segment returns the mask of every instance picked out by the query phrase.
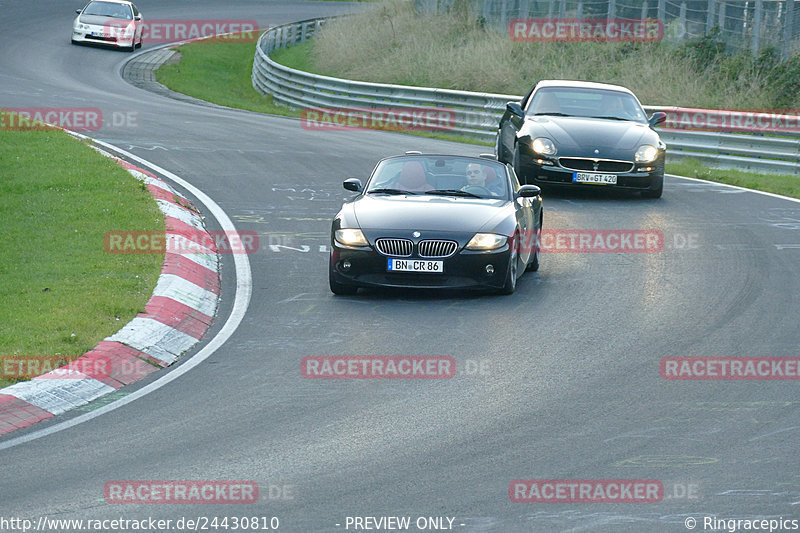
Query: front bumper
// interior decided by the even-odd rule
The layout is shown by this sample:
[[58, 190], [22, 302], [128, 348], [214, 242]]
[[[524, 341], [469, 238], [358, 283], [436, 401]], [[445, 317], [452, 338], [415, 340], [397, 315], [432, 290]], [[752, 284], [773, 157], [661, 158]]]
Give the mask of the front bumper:
[[[339, 247], [335, 242], [331, 244], [330, 267], [331, 275], [336, 282], [349, 286], [364, 287], [429, 288], [440, 289], [499, 289], [503, 287], [509, 263], [510, 251], [508, 244], [493, 252], [473, 252], [466, 250], [461, 250], [452, 256], [442, 259], [432, 259], [444, 262], [444, 273], [391, 272], [387, 270], [389, 256], [382, 255], [372, 248], [358, 250]], [[486, 270], [487, 265], [492, 265], [494, 272], [489, 275]], [[343, 264], [349, 260], [350, 268], [346, 269]], [[409, 257], [410, 260], [423, 259], [418, 257]]]
[[631, 172], [612, 172], [587, 170], [578, 172], [586, 172], [604, 174], [614, 174], [616, 178], [616, 184], [602, 184], [577, 182], [573, 180], [576, 170], [562, 167], [556, 158], [548, 158], [520, 153], [520, 181], [542, 187], [552, 186], [585, 188], [589, 187], [600, 188], [610, 188], [634, 190], [657, 190], [663, 183], [665, 158], [663, 154], [653, 163], [641, 164], [634, 164]]
[[97, 30], [74, 30], [72, 34], [72, 41], [76, 43], [87, 43], [96, 44], [114, 47], [131, 47], [134, 42], [134, 36], [116, 35], [107, 33], [101, 36]]

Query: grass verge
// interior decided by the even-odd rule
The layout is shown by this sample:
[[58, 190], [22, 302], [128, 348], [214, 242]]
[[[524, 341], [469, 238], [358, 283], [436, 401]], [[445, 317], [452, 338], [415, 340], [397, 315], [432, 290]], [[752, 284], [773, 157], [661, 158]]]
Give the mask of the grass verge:
[[800, 198], [800, 176], [773, 174], [762, 174], [737, 170], [708, 168], [695, 159], [687, 159], [679, 162], [668, 163], [666, 169], [667, 173], [711, 181], [793, 197]]
[[[159, 277], [163, 254], [108, 254], [104, 249], [104, 234], [110, 230], [164, 230], [163, 216], [148, 190], [119, 165], [61, 131], [10, 131], [0, 129], [0, 217], [4, 222], [0, 238], [0, 330], [0, 359], [58, 355], [70, 361], [91, 349], [104, 338], [113, 334], [144, 308]], [[0, 388], [17, 380], [1, 379], [9, 375], [0, 372]]]
[[[300, 112], [274, 104], [271, 97], [262, 95], [252, 88], [251, 73], [255, 48], [253, 43], [229, 42], [210, 43], [198, 42], [181, 46], [182, 60], [178, 63], [162, 66], [157, 72], [157, 80], [173, 90], [222, 105], [278, 115], [300, 117]], [[767, 175], [749, 172], [711, 169], [694, 160], [667, 163], [667, 173], [700, 178], [800, 198], [800, 177], [788, 175]], [[314, 41], [308, 41], [292, 47], [276, 51], [272, 56], [275, 61], [293, 68], [322, 75], [336, 75], [319, 67], [314, 60], [315, 48]], [[490, 146], [495, 143], [478, 140], [470, 137], [439, 133], [407, 132], [425, 137]]]
[[215, 42], [200, 41], [179, 46], [180, 58], [179, 62], [162, 65], [156, 72], [157, 81], [163, 84], [172, 90], [221, 105], [264, 113], [287, 116], [299, 116], [299, 112], [293, 111], [286, 107], [274, 104], [271, 96], [265, 96], [255, 91], [252, 85], [251, 76], [255, 47], [253, 42], [231, 40]]

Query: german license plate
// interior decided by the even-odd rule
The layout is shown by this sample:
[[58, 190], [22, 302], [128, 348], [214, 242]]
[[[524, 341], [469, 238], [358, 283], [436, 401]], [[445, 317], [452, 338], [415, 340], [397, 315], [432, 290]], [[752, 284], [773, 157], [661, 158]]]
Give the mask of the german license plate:
[[404, 259], [388, 258], [387, 271], [414, 272], [437, 273], [443, 273], [443, 261], [438, 261], [411, 259]]
[[613, 174], [602, 174], [582, 172], [573, 172], [573, 182], [584, 183], [609, 184], [617, 184], [617, 176]]

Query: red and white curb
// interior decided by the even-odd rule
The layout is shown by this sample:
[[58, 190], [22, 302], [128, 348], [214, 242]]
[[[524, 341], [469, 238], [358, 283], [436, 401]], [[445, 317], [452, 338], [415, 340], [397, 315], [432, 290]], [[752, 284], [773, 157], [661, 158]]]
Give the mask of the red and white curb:
[[[162, 271], [152, 296], [141, 313], [115, 334], [101, 341], [95, 348], [69, 364], [25, 382], [16, 383], [0, 390], [0, 435], [28, 426], [85, 404], [175, 362], [179, 356], [200, 340], [208, 329], [217, 310], [219, 291], [219, 259], [211, 238], [204, 228], [202, 218], [187, 199], [152, 174], [98, 149], [104, 155], [114, 159], [148, 187], [165, 216], [166, 240], [191, 241], [192, 246], [167, 246]], [[175, 251], [190, 250], [184, 254]]]

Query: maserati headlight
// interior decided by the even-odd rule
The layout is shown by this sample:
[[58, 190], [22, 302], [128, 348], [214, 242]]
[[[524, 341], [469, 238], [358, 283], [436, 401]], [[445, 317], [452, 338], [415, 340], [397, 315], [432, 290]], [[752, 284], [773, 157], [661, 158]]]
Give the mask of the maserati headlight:
[[497, 249], [505, 245], [507, 241], [507, 237], [502, 235], [490, 233], [477, 233], [469, 242], [466, 246], [466, 249], [476, 251], [488, 251]]
[[368, 246], [368, 242], [360, 229], [348, 228], [343, 229], [339, 229], [335, 231], [335, 238], [336, 242], [344, 246], [359, 247]]
[[646, 163], [655, 161], [658, 155], [658, 149], [654, 146], [646, 144], [639, 147], [635, 154], [635, 161], [638, 163]]
[[552, 140], [548, 138], [544, 137], [538, 137], [533, 140], [532, 145], [533, 150], [537, 153], [543, 155], [551, 156], [556, 154], [557, 150]]

